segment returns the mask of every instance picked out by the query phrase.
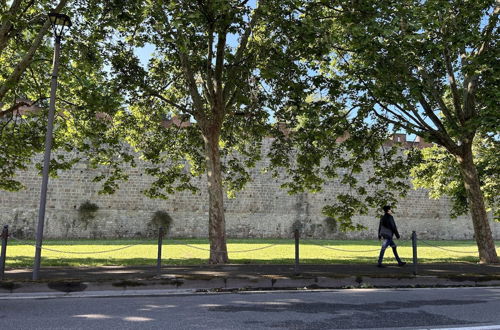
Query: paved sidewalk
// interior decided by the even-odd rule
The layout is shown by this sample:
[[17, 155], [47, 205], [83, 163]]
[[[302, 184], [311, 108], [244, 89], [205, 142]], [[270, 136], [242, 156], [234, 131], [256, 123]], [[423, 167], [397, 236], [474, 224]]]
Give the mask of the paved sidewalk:
[[[203, 279], [217, 277], [230, 278], [281, 277], [336, 277], [359, 276], [382, 277], [404, 277], [413, 276], [414, 267], [411, 263], [399, 268], [396, 264], [387, 264], [387, 268], [378, 268], [370, 264], [357, 264], [299, 265], [299, 273], [295, 272], [294, 265], [262, 265], [240, 264], [210, 265], [185, 266], [162, 266], [161, 275], [180, 278], [193, 279]], [[156, 266], [113, 266], [91, 267], [41, 267], [40, 274], [40, 280], [45, 281], [70, 280], [97, 281], [144, 279], [151, 279], [158, 276]], [[418, 264], [417, 274], [421, 276], [450, 277], [469, 276], [492, 276], [500, 278], [500, 264], [488, 265], [469, 263], [435, 263], [431, 264]], [[5, 270], [5, 280], [22, 281], [30, 281], [32, 276], [32, 269], [28, 268]]]
[[154, 266], [140, 266], [122, 267], [118, 266], [96, 267], [42, 267], [39, 281], [31, 281], [32, 269], [6, 269], [4, 280], [0, 282], [0, 298], [13, 294], [41, 292], [91, 292], [107, 290], [124, 291], [129, 290], [190, 290], [194, 292], [207, 291], [221, 291], [275, 289], [304, 289], [368, 287], [424, 287], [447, 286], [500, 286], [500, 264], [486, 265], [467, 263], [456, 263], [452, 264], [423, 264], [418, 266], [417, 276], [413, 275], [413, 265], [409, 264], [403, 267], [389, 264], [387, 268], [380, 269], [372, 265], [362, 264], [300, 265], [298, 274], [292, 265], [263, 265], [237, 264], [186, 266], [164, 266], [159, 276]]

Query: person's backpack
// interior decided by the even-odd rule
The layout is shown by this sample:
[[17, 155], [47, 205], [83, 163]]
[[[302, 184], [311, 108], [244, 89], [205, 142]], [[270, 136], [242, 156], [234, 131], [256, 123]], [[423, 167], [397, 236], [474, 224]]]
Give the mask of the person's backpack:
[[393, 233], [392, 229], [391, 229], [387, 226], [386, 225], [388, 221], [388, 220], [385, 216], [385, 215], [381, 218], [381, 222], [380, 231], [379, 235], [385, 238], [392, 238]]
[[383, 225], [381, 225], [380, 231], [379, 235], [385, 238], [391, 238], [393, 234], [392, 230], [388, 228]]

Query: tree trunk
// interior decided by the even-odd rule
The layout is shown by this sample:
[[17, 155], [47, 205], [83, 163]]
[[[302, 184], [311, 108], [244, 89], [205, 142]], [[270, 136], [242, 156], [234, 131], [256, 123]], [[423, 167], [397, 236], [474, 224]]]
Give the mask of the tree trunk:
[[462, 154], [457, 157], [460, 169], [468, 199], [469, 207], [471, 215], [477, 244], [479, 252], [480, 263], [497, 263], [499, 262], [492, 233], [487, 216], [482, 192], [480, 189], [480, 183], [476, 167], [473, 161], [473, 158], [471, 146], [468, 146], [463, 148]]
[[221, 163], [219, 145], [219, 140], [220, 130], [213, 128], [205, 132], [204, 137], [207, 167], [209, 201], [209, 225], [210, 255], [209, 263], [214, 264], [227, 263], [228, 259], [225, 228], [224, 199], [223, 201], [224, 192], [222, 182]]

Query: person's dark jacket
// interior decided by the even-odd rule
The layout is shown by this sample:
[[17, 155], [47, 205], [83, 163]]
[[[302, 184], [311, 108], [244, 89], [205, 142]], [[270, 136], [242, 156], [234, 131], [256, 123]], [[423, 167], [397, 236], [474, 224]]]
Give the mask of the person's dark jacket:
[[[400, 237], [393, 216], [387, 213], [381, 217], [379, 225], [378, 234], [379, 239], [383, 237], [383, 238], [387, 238], [392, 239], [394, 234], [398, 240]], [[388, 228], [391, 232], [391, 234], [389, 235], [382, 233], [381, 232], [382, 226]]]

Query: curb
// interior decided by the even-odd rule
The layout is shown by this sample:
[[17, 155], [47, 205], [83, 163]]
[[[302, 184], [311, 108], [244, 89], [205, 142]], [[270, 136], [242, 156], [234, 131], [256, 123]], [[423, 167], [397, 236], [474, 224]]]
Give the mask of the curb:
[[0, 282], [0, 299], [27, 298], [90, 297], [138, 295], [192, 294], [199, 293], [232, 292], [279, 290], [351, 289], [356, 288], [412, 288], [435, 287], [455, 287], [500, 286], [500, 280], [475, 280], [455, 278], [442, 278], [434, 276], [417, 276], [405, 278], [396, 278], [361, 276], [350, 276], [338, 278], [324, 277], [320, 276], [307, 278], [271, 277], [233, 278], [214, 277], [205, 279], [190, 279], [172, 276], [165, 278], [143, 280], [139, 279], [101, 282], [86, 282], [75, 280], [63, 280], [47, 282]]

